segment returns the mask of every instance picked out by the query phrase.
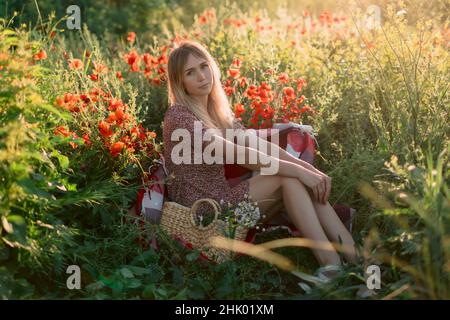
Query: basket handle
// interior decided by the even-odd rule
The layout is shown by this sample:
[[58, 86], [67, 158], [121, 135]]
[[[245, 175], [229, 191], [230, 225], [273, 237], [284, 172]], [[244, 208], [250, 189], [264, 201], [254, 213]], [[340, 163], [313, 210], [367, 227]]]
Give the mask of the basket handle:
[[[220, 212], [220, 206], [215, 199], [205, 198], [204, 199], [200, 199], [195, 201], [190, 210], [190, 219], [191, 223], [193, 226], [203, 230], [207, 230], [213, 227], [213, 222], [219, 218], [218, 217], [218, 216]], [[196, 225], [194, 215], [196, 213], [198, 206], [203, 202], [207, 202], [213, 206], [215, 215], [214, 219], [211, 223], [206, 226], [200, 226]]]

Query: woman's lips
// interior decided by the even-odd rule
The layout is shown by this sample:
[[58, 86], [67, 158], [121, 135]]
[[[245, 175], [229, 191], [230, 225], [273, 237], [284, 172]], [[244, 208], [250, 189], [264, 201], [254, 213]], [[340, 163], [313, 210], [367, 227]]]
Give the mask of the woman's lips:
[[199, 87], [200, 89], [204, 89], [205, 88], [210, 85], [208, 84], [210, 83], [208, 83], [204, 85]]

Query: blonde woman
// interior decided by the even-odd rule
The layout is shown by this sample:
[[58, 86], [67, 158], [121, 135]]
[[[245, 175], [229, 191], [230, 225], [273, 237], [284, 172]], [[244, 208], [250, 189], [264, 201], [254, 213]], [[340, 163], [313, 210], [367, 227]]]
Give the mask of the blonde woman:
[[[350, 249], [344, 255], [348, 262], [354, 263], [356, 258], [353, 239], [327, 200], [331, 190], [331, 178], [307, 163], [292, 156], [284, 150], [264, 140], [271, 145], [267, 150], [277, 150], [279, 157], [274, 158], [271, 153], [251, 150], [248, 140], [238, 145], [237, 139], [225, 139], [224, 129], [245, 129], [241, 123], [235, 119], [226, 95], [221, 85], [220, 71], [216, 62], [202, 45], [196, 42], [187, 40], [177, 44], [170, 53], [168, 64], [168, 85], [169, 107], [164, 117], [163, 130], [164, 154], [168, 171], [173, 177], [167, 184], [169, 199], [189, 207], [199, 198], [212, 198], [218, 201], [222, 200], [235, 204], [244, 200], [244, 195], [248, 194], [252, 200], [257, 202], [261, 213], [268, 215], [274, 208], [284, 206], [292, 222], [300, 231], [303, 237], [327, 244], [331, 242], [339, 243], [341, 239], [343, 244]], [[226, 158], [226, 150], [234, 149], [235, 160], [239, 155], [245, 155], [247, 160], [251, 151], [258, 153], [257, 164], [239, 164], [247, 168], [260, 171], [268, 166], [267, 158], [278, 165], [278, 171], [271, 175], [256, 175], [233, 187], [229, 186], [225, 177], [223, 164], [189, 163], [176, 164], [172, 156], [172, 149], [181, 142], [172, 136], [175, 129], [186, 129], [194, 138], [194, 124], [198, 120], [202, 125], [202, 135], [208, 127], [219, 131], [212, 141], [222, 146]], [[321, 266], [341, 266], [341, 259], [335, 250], [312, 249]], [[201, 149], [195, 150], [192, 137], [192, 160], [196, 156], [193, 152], [201, 153], [210, 142], [203, 140]], [[263, 201], [271, 198], [275, 201]], [[209, 209], [205, 207], [199, 211]]]

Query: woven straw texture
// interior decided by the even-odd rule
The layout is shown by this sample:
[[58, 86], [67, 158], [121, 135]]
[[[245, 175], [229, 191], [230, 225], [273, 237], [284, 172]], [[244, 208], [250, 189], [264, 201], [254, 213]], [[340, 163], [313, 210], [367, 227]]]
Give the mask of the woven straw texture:
[[[227, 236], [225, 231], [227, 227], [227, 222], [217, 219], [220, 212], [220, 205], [213, 199], [206, 198], [200, 199], [193, 203], [192, 208], [186, 207], [175, 202], [167, 201], [164, 203], [161, 221], [161, 226], [166, 232], [172, 236], [177, 235], [189, 243], [194, 247], [200, 249], [209, 258], [219, 263], [233, 258], [233, 252], [223, 249], [215, 248], [209, 244], [209, 238], [216, 236]], [[197, 225], [195, 221], [197, 207], [203, 202], [207, 202], [213, 207], [215, 216], [213, 221], [209, 224], [205, 226]], [[248, 232], [248, 228], [237, 226], [234, 239], [244, 241]]]

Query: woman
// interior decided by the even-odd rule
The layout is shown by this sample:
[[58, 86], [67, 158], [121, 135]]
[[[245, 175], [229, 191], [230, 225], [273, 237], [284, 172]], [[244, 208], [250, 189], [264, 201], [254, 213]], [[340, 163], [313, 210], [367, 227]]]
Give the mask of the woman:
[[[356, 258], [354, 241], [328, 201], [331, 189], [331, 178], [307, 163], [290, 155], [284, 150], [269, 142], [270, 146], [267, 150], [277, 150], [279, 157], [271, 156], [272, 152], [261, 152], [250, 148], [248, 140], [239, 144], [234, 140], [224, 138], [224, 129], [245, 129], [239, 121], [235, 119], [220, 81], [220, 71], [215, 61], [201, 44], [191, 41], [182, 41], [170, 54], [168, 64], [168, 92], [170, 106], [164, 117], [163, 130], [164, 154], [168, 171], [173, 176], [167, 186], [170, 199], [188, 207], [196, 200], [202, 198], [212, 198], [218, 201], [222, 200], [235, 204], [244, 200], [244, 195], [248, 194], [252, 200], [257, 202], [262, 214], [268, 215], [275, 208], [284, 206], [292, 222], [300, 231], [304, 237], [327, 244], [340, 242], [350, 249], [344, 253], [345, 260], [354, 264]], [[239, 164], [252, 170], [261, 170], [267, 167], [267, 159], [278, 164], [278, 173], [271, 175], [256, 175], [233, 187], [229, 186], [225, 178], [223, 164], [189, 163], [174, 164], [172, 149], [181, 141], [173, 141], [172, 133], [177, 129], [186, 129], [193, 138], [195, 121], [200, 121], [202, 125], [202, 135], [206, 128], [212, 128], [218, 130], [213, 140], [227, 150], [234, 149], [235, 159], [240, 155], [246, 155], [246, 160], [251, 151], [258, 153], [257, 164]], [[335, 250], [312, 249], [321, 266], [341, 266], [341, 259]], [[203, 141], [201, 150], [192, 146], [192, 157], [198, 156], [210, 142]], [[274, 201], [263, 201], [274, 198]], [[200, 211], [209, 209], [204, 207]]]

